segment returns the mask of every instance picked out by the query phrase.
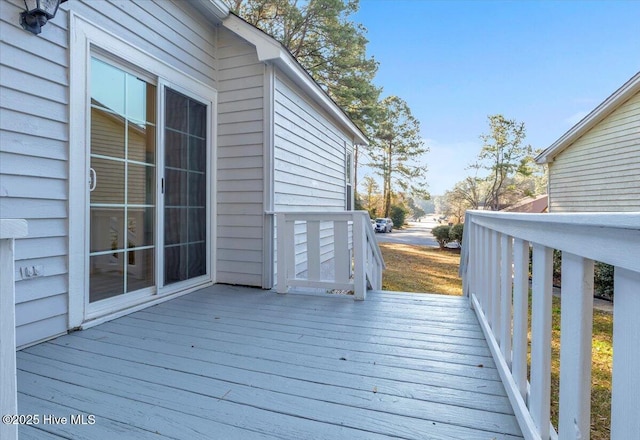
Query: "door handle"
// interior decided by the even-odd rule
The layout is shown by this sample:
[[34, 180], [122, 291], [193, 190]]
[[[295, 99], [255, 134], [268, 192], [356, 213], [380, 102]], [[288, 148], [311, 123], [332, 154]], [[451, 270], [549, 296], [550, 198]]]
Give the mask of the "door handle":
[[97, 183], [97, 176], [96, 171], [92, 168], [90, 168], [89, 187], [89, 191], [91, 192], [95, 190]]

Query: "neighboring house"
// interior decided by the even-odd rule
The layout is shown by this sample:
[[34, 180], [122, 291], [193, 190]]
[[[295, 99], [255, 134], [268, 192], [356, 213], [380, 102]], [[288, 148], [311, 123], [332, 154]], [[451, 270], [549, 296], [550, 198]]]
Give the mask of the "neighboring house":
[[2, 0], [1, 87], [0, 217], [28, 219], [29, 236], [16, 242], [16, 307], [17, 347], [27, 345], [215, 283], [228, 283], [270, 288], [274, 285], [275, 236], [274, 211], [343, 211], [352, 207], [351, 175], [353, 145], [368, 142], [362, 133], [278, 42], [231, 13], [220, 0], [67, 1], [36, 37], [19, 27], [23, 0]]
[[549, 171], [549, 212], [640, 211], [640, 71], [535, 159], [538, 164], [547, 164]]
[[545, 193], [545, 195], [539, 195], [534, 197], [530, 196], [524, 198], [509, 206], [505, 208], [501, 209], [501, 211], [508, 212], [542, 213], [548, 212], [548, 197]]

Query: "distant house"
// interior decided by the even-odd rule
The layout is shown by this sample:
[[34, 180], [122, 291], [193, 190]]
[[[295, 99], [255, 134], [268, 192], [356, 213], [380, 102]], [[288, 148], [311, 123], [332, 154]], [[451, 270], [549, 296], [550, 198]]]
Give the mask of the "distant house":
[[535, 159], [538, 164], [547, 164], [549, 171], [549, 212], [640, 211], [640, 71]]
[[0, 217], [27, 219], [30, 234], [16, 242], [16, 319], [18, 348], [218, 282], [269, 288], [274, 285], [275, 238], [274, 211], [343, 211], [352, 207], [351, 176], [353, 146], [368, 140], [280, 43], [231, 13], [221, 0], [154, 0], [114, 1], [72, 0], [63, 4], [37, 37], [19, 27], [23, 0], [2, 0], [0, 155]]
[[530, 196], [524, 198], [509, 206], [505, 208], [501, 209], [501, 211], [508, 212], [542, 213], [549, 211], [548, 210], [548, 195], [544, 194], [545, 195], [539, 195], [534, 197]]

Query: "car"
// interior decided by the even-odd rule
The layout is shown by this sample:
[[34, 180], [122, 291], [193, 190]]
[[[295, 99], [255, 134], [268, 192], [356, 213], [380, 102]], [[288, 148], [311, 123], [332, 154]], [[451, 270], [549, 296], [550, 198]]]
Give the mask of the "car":
[[381, 232], [385, 233], [388, 232], [392, 232], [393, 226], [393, 221], [389, 218], [377, 218], [375, 222], [375, 231], [377, 232]]

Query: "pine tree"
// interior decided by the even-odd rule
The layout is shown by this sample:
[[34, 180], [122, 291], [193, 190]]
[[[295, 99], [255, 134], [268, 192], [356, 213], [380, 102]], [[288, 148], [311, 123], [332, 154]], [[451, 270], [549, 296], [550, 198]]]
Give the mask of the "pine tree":
[[374, 134], [373, 147], [370, 151], [372, 160], [370, 164], [382, 178], [383, 186], [384, 216], [388, 217], [391, 210], [391, 201], [394, 190], [398, 187], [403, 191], [418, 196], [427, 196], [426, 185], [424, 179], [426, 172], [426, 166], [421, 166], [415, 160], [428, 151], [428, 149], [420, 135], [420, 125], [418, 120], [412, 115], [409, 107], [405, 101], [396, 96], [390, 96], [380, 101], [379, 120], [377, 128]]

